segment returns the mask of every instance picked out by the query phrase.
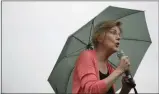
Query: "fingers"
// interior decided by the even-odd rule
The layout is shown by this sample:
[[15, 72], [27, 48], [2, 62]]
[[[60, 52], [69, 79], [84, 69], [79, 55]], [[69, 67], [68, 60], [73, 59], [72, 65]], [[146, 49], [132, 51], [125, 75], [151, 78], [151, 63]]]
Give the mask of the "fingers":
[[130, 66], [130, 61], [127, 59], [126, 58], [125, 63], [128, 65], [126, 66]]
[[128, 59], [128, 56], [122, 56], [121, 60], [122, 59]]
[[125, 71], [129, 70], [130, 64], [130, 62], [128, 56], [123, 56], [120, 61], [119, 66], [118, 64], [118, 68], [125, 72]]
[[123, 56], [122, 59], [126, 64], [130, 65], [129, 57], [127, 56]]
[[128, 70], [129, 70], [130, 64], [129, 57], [127, 56], [123, 56], [121, 59], [123, 62], [127, 67], [125, 67], [124, 71], [125, 69], [125, 71]]

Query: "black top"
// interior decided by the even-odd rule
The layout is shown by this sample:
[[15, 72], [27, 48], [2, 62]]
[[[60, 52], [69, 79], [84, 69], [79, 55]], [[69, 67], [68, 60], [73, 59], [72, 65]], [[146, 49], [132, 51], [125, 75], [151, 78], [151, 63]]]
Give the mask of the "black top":
[[[104, 74], [99, 71], [100, 79], [101, 80], [109, 76], [109, 73], [105, 74]], [[113, 87], [111, 87], [108, 92], [104, 93], [107, 94], [115, 94], [114, 91]]]

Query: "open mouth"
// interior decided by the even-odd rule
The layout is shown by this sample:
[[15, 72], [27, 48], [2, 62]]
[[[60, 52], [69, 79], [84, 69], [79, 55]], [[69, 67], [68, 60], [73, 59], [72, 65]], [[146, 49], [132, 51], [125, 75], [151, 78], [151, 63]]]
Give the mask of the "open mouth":
[[116, 43], [116, 47], [119, 47], [120, 43]]

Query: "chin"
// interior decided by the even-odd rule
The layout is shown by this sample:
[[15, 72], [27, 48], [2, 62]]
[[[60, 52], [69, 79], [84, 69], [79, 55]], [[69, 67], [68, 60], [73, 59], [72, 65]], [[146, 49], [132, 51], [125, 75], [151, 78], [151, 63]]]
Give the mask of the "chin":
[[115, 48], [114, 51], [115, 52], [119, 51], [119, 48]]
[[112, 53], [114, 53], [118, 51], [119, 51], [119, 47], [115, 47], [110, 49]]

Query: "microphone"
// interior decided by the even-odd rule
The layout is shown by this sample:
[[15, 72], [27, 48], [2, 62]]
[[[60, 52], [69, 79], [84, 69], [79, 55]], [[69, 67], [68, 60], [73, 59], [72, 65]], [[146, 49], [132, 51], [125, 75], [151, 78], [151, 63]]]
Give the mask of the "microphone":
[[[130, 70], [126, 70], [128, 71], [125, 71], [125, 74], [129, 82], [128, 84], [132, 86], [130, 87], [133, 87], [133, 89], [136, 85], [130, 72]], [[117, 55], [120, 60], [123, 56], [126, 56], [122, 50], [121, 50], [117, 52]]]

